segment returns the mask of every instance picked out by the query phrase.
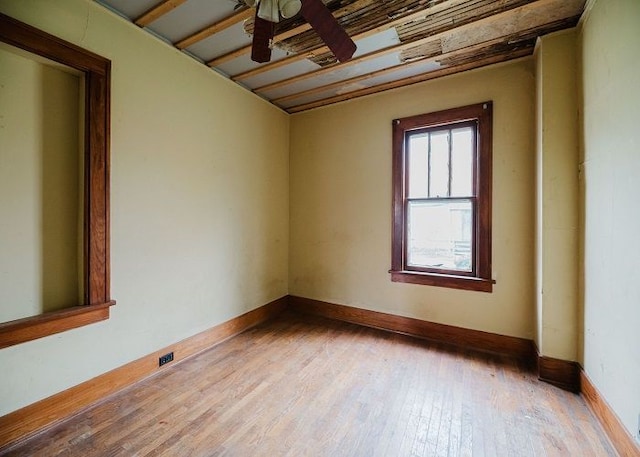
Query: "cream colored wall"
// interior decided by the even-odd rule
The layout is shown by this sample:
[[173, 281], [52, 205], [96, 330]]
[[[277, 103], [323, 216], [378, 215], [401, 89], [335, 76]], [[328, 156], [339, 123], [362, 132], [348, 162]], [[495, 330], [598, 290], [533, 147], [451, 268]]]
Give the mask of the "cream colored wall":
[[287, 115], [174, 49], [167, 46], [90, 0], [0, 0], [0, 11], [111, 59], [112, 63], [111, 163], [111, 296], [118, 301], [107, 321], [0, 350], [0, 416], [192, 335], [287, 294], [288, 270], [288, 175], [289, 123]]
[[[0, 415], [24, 406], [266, 303], [287, 293], [503, 334], [533, 338], [535, 333], [535, 84], [533, 59], [498, 65], [292, 116], [290, 120], [281, 112], [87, 0], [0, 0], [1, 11], [112, 59], [112, 296], [119, 301], [108, 321], [0, 350]], [[638, 270], [635, 266], [640, 219], [634, 205], [634, 183], [639, 175], [637, 118], [640, 100], [637, 88], [640, 6], [635, 0], [598, 1], [581, 33], [583, 74], [584, 213], [584, 364], [586, 371], [631, 431], [637, 421], [640, 379]], [[497, 283], [492, 294], [390, 283], [391, 177], [391, 119], [493, 99], [494, 105], [493, 271]]]
[[583, 25], [581, 33], [583, 80], [583, 181], [582, 192], [584, 200], [584, 350], [583, 359], [585, 371], [632, 435], [636, 437], [640, 411], [640, 276], [637, 259], [640, 252], [640, 212], [638, 208], [638, 178], [640, 174], [640, 92], [639, 88], [640, 62], [640, 3], [636, 0], [597, 0]]
[[[535, 162], [534, 139], [534, 99], [535, 87], [532, 60], [520, 61], [448, 77], [292, 116], [291, 125], [291, 197], [290, 294], [501, 334], [530, 338], [534, 337], [534, 190]], [[493, 293], [474, 292], [419, 285], [392, 283], [389, 278], [391, 231], [391, 126], [392, 119], [487, 101], [494, 101], [493, 275], [497, 282]]]
[[576, 36], [575, 28], [542, 37], [538, 42], [536, 50], [536, 107], [537, 207], [536, 272], [537, 345], [541, 355], [571, 361], [578, 361], [578, 272], [579, 268], [578, 249], [579, 242], [578, 217], [579, 200], [578, 191], [578, 134]]
[[78, 304], [79, 293], [78, 256], [80, 207], [79, 192], [79, 139], [80, 77], [21, 55], [16, 48], [0, 47], [0, 254], [0, 323]]

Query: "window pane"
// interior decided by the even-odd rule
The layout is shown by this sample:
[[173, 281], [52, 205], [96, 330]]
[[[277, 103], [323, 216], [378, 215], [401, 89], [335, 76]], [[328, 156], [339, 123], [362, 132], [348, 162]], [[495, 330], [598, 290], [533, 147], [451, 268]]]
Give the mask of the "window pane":
[[430, 182], [429, 197], [445, 197], [449, 196], [449, 130], [432, 132], [430, 136], [431, 144]]
[[472, 239], [472, 203], [468, 200], [455, 200], [453, 201], [410, 201], [408, 208], [407, 260], [407, 265], [416, 267], [435, 268], [468, 272], [472, 271], [471, 243]]
[[408, 193], [409, 198], [423, 198], [428, 196], [428, 183], [427, 179], [428, 173], [428, 134], [414, 134], [409, 137], [408, 148], [408, 160], [409, 186]]
[[452, 130], [452, 171], [451, 196], [460, 197], [473, 196], [473, 170], [474, 148], [474, 130], [470, 126]]

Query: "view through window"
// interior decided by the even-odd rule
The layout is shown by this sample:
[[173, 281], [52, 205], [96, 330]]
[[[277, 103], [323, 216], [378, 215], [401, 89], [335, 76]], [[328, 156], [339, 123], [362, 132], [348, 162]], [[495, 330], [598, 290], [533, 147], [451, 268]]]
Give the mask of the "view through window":
[[441, 128], [408, 134], [407, 148], [408, 162], [407, 170], [408, 182], [408, 217], [407, 264], [416, 267], [437, 268], [467, 272], [472, 271], [472, 262], [473, 174], [476, 127], [467, 123], [451, 128]]

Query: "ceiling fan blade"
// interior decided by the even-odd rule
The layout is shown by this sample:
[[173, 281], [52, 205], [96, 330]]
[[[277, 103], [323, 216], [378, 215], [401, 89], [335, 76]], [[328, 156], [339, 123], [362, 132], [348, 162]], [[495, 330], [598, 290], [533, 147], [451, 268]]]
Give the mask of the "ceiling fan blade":
[[271, 58], [271, 53], [270, 42], [274, 35], [274, 23], [263, 19], [258, 16], [256, 8], [252, 46], [251, 59], [256, 62], [260, 63], [269, 62]]
[[340, 62], [346, 61], [352, 57], [356, 49], [356, 45], [337, 21], [321, 0], [302, 0], [302, 7], [300, 13], [314, 29], [327, 45]]

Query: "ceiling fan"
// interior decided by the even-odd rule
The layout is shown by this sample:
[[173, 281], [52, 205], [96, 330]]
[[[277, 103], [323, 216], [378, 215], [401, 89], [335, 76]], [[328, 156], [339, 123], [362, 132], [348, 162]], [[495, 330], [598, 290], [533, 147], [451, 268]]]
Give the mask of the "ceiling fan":
[[352, 57], [356, 49], [356, 45], [337, 21], [322, 0], [244, 0], [245, 5], [256, 8], [252, 46], [251, 60], [260, 63], [268, 62], [271, 58], [271, 42], [275, 33], [275, 24], [280, 21], [280, 16], [286, 19], [294, 16], [299, 13], [311, 26], [315, 30], [339, 61], [346, 61]]

